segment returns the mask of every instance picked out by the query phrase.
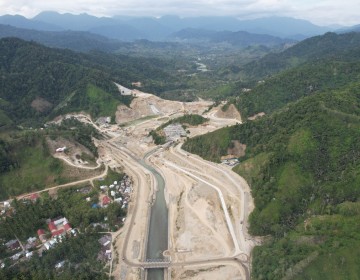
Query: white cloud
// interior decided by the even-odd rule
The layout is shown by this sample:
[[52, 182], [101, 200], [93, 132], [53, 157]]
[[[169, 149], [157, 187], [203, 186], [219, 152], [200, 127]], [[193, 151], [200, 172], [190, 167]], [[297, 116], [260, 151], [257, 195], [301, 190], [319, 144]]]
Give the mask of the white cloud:
[[95, 15], [105, 15], [109, 16], [116, 15], [146, 15], [157, 16], [167, 14], [176, 14], [182, 16], [217, 15], [235, 15], [243, 17], [252, 17], [276, 15], [290, 16], [307, 19], [319, 24], [329, 24], [333, 23], [352, 24], [359, 23], [358, 11], [360, 10], [360, 0], [347, 0], [345, 4], [337, 0], [234, 0], [123, 0], [105, 0], [101, 1], [95, 0], [46, 0], [0, 0], [0, 14], [20, 14], [28, 17], [32, 17], [44, 10], [54, 10], [62, 13], [67, 12], [78, 14], [79, 13], [87, 13]]

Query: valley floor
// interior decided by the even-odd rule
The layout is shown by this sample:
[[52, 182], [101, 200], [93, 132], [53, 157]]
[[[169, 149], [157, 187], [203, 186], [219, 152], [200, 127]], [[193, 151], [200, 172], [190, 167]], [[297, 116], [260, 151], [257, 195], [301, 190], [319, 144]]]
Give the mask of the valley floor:
[[[157, 169], [165, 180], [165, 197], [169, 215], [169, 232], [168, 239], [169, 247], [166, 253], [171, 260], [164, 279], [250, 279], [250, 262], [251, 250], [259, 241], [247, 234], [247, 217], [254, 207], [249, 187], [245, 180], [232, 171], [228, 166], [208, 162], [181, 149], [182, 141], [170, 142], [158, 148], [153, 143], [149, 136], [149, 132], [169, 120], [187, 114], [200, 114], [210, 119], [205, 124], [188, 128], [188, 138], [241, 122], [240, 114], [225, 115], [218, 106], [204, 113], [211, 103], [206, 101], [187, 103], [163, 100], [153, 95], [135, 91], [136, 96], [130, 107], [119, 106], [115, 125], [106, 124], [100, 125], [94, 123], [87, 115], [72, 115], [81, 121], [92, 124], [105, 136], [105, 140], [96, 140], [99, 156], [96, 166], [82, 166], [86, 169], [95, 169], [102, 165], [106, 167], [103, 173], [89, 180], [104, 176], [109, 168], [121, 169], [132, 178], [134, 188], [125, 223], [120, 230], [112, 234], [112, 246], [113, 256], [110, 267], [110, 274], [117, 279], [140, 279], [144, 278], [145, 252], [147, 241], [150, 210], [156, 187], [156, 181], [153, 175], [138, 162], [151, 151], [156, 151], [146, 158], [147, 163]], [[68, 164], [74, 165], [71, 156], [61, 155], [61, 159]], [[54, 187], [55, 189], [83, 182], [79, 181], [67, 185]], [[76, 163], [77, 168], [82, 164]]]
[[[202, 279], [209, 277], [216, 279], [226, 276], [225, 279], [249, 279], [249, 262], [251, 250], [257, 241], [247, 234], [247, 217], [254, 207], [247, 183], [229, 168], [219, 164], [211, 163], [183, 151], [180, 144], [166, 144], [158, 149], [148, 159], [148, 163], [156, 168], [166, 180], [165, 195], [169, 212], [169, 249], [167, 253], [170, 257], [171, 263], [166, 279]], [[143, 158], [148, 152], [156, 148], [148, 136], [150, 130], [173, 118], [189, 113], [203, 114], [210, 104], [204, 101], [189, 103], [163, 100], [150, 94], [136, 92], [136, 97], [129, 108], [120, 107], [117, 116], [117, 122], [123, 120], [124, 126], [119, 129], [110, 125], [102, 131], [112, 138], [105, 143], [99, 143], [101, 157], [112, 166], [123, 166], [126, 173], [131, 174], [135, 182], [135, 191], [133, 203], [130, 207], [126, 225], [118, 236], [116, 246], [122, 256], [119, 265], [114, 266], [113, 276], [120, 279], [138, 279], [142, 273], [139, 269], [145, 259], [144, 240], [147, 240], [147, 229], [153, 192], [156, 187], [154, 176], [133, 159]], [[217, 107], [203, 115], [210, 119], [206, 124], [190, 128], [190, 137], [212, 131], [222, 127], [240, 122], [239, 118], [230, 119], [218, 117], [217, 112], [221, 109]]]

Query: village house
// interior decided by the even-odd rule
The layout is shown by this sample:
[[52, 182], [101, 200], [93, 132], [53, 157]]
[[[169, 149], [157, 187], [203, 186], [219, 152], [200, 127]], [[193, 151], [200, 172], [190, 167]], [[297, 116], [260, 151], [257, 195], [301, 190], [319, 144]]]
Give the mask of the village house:
[[111, 203], [111, 199], [107, 196], [104, 196], [102, 199], [102, 207], [106, 207]]
[[16, 239], [12, 239], [14, 240], [11, 240], [6, 243], [5, 244], [6, 248], [9, 250], [13, 251], [19, 249], [20, 249], [20, 244], [18, 240]]
[[34, 203], [35, 202], [40, 198], [40, 197], [38, 193], [34, 193], [24, 198], [24, 201], [28, 201], [29, 200]]
[[44, 230], [42, 229], [38, 229], [37, 232], [39, 238], [42, 243], [45, 243], [46, 241], [46, 235]]
[[58, 148], [57, 147], [56, 152], [59, 153], [63, 152], [68, 148], [66, 146]]
[[50, 222], [48, 225], [48, 227], [52, 235], [52, 237], [56, 237], [62, 235], [62, 236], [69, 232], [72, 228], [67, 219], [65, 218], [60, 218]]
[[112, 241], [111, 235], [105, 235], [98, 240], [101, 245], [101, 250], [98, 255], [98, 260], [107, 261], [107, 260], [111, 260], [112, 255], [111, 248], [111, 239]]
[[31, 237], [27, 239], [27, 243], [25, 245], [25, 249], [28, 250], [37, 246], [37, 238], [35, 237]]
[[43, 229], [39, 229], [37, 232], [39, 238], [42, 243], [44, 243], [45, 248], [48, 250], [53, 246], [67, 234], [71, 233], [75, 235], [73, 230], [67, 219], [67, 218], [64, 217], [53, 220], [50, 220], [48, 224], [48, 228], [51, 234], [51, 239], [49, 240], [46, 239], [45, 231]]

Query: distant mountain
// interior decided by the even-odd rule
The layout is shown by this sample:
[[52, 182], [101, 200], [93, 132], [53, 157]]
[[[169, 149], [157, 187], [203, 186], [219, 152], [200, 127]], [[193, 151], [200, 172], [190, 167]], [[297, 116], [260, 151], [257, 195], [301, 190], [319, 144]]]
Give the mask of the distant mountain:
[[139, 30], [145, 35], [144, 38], [145, 39], [156, 41], [160, 41], [163, 40], [172, 33], [178, 29], [175, 27], [168, 26], [163, 24], [157, 19], [148, 17], [149, 18], [136, 18], [126, 21], [127, 24]]
[[[235, 17], [217, 17], [213, 16], [203, 17], [189, 17], [181, 18], [177, 16], [147, 17], [116, 16], [111, 18], [107, 17], [97, 17], [86, 14], [75, 15], [71, 14], [60, 14], [56, 12], [43, 12], [30, 20], [26, 19], [22, 17], [20, 21], [19, 16], [4, 16], [0, 18], [0, 23], [13, 25], [17, 27], [44, 30], [60, 30], [91, 31], [104, 36], [129, 41], [136, 39], [144, 39], [161, 41], [166, 39], [170, 34], [187, 28], [217, 31], [232, 31], [230, 32], [244, 31], [257, 34], [265, 34], [282, 38], [303, 39], [312, 36], [319, 35], [337, 28], [333, 27], [323, 27], [312, 24], [309, 21], [285, 17], [272, 17], [249, 20], [242, 20]], [[4, 18], [2, 23], [1, 18]]]
[[22, 16], [18, 15], [3, 15], [5, 16], [0, 16], [0, 24], [11, 25], [15, 27], [39, 30], [50, 31], [56, 31], [63, 30], [62, 28], [58, 26], [51, 23], [47, 23], [33, 19], [28, 19]]
[[[153, 53], [159, 50], [173, 53], [175, 51], [179, 51], [189, 47], [175, 42], [156, 42], [143, 39], [132, 42], [124, 42], [89, 32], [79, 31], [41, 31], [22, 28], [18, 28], [8, 25], [4, 25], [0, 24], [0, 38], [14, 37], [29, 41], [34, 41], [49, 47], [73, 50], [83, 52], [98, 51], [111, 53], [116, 52], [127, 54], [133, 54], [146, 53], [146, 57], [151, 57]], [[128, 36], [135, 36], [132, 34]]]
[[266, 18], [261, 18], [257, 19], [240, 21], [238, 28], [241, 30], [256, 33], [273, 35], [274, 36], [290, 38], [300, 40], [309, 37], [323, 34], [329, 31], [333, 31], [335, 29], [331, 27], [323, 27], [315, 25], [308, 21], [300, 19], [296, 19], [287, 17], [268, 17]]
[[67, 13], [65, 14], [60, 14], [56, 12], [42, 12], [33, 19], [39, 20], [60, 26], [65, 30], [88, 31], [94, 33], [113, 39], [124, 41], [132, 41], [142, 39], [158, 40], [163, 38], [165, 33], [166, 34], [172, 33], [169, 31], [165, 31], [166, 28], [152, 18], [136, 18], [130, 17], [125, 19], [120, 17], [108, 18], [110, 17], [100, 17], [100, 18], [86, 14], [75, 15]]
[[245, 47], [253, 45], [261, 45], [269, 47], [272, 47], [294, 42], [293, 40], [283, 39], [276, 37], [268, 35], [258, 34], [252, 34], [248, 32], [242, 31], [233, 32], [229, 31], [224, 31], [218, 32], [210, 30], [196, 29], [188, 28], [172, 34], [170, 38], [176, 40], [192, 42], [198, 42], [205, 41], [213, 43], [220, 43], [225, 42], [235, 46], [241, 47]]
[[178, 40], [183, 41], [194, 40], [198, 41], [203, 40], [211, 40], [211, 39], [217, 32], [218, 31], [193, 28], [186, 28], [179, 31], [172, 33], [169, 37], [170, 40]]
[[353, 27], [351, 31], [358, 32], [360, 32], [360, 25], [357, 25]]
[[286, 17], [271, 17], [248, 20], [243, 20], [232, 17], [204, 17], [182, 18], [174, 16], [165, 16], [158, 19], [163, 24], [173, 28], [179, 27], [179, 29], [190, 28], [211, 30], [218, 31], [246, 31], [250, 33], [265, 34], [279, 37], [297, 39], [303, 39], [310, 36], [319, 35], [337, 28], [333, 27], [323, 27], [315, 25], [308, 21]]
[[356, 32], [360, 32], [360, 23], [359, 25], [355, 25], [350, 27], [342, 28], [338, 28], [340, 29], [336, 30], [337, 33], [341, 33]]
[[112, 40], [100, 35], [94, 34], [88, 32], [74, 31], [43, 31], [31, 30], [22, 28], [18, 28], [8, 25], [4, 25], [0, 24], [0, 38], [9, 37], [16, 37], [25, 40], [30, 41], [34, 41], [45, 45], [50, 47], [65, 48], [77, 51], [86, 51], [97, 50], [107, 52], [112, 52], [118, 49], [125, 44], [118, 41]]
[[148, 36], [148, 35], [130, 25], [123, 23], [115, 25], [110, 25], [95, 27], [88, 30], [89, 32], [97, 34], [113, 39], [115, 39], [128, 42], [146, 38], [147, 40]]
[[86, 31], [96, 27], [103, 26], [109, 26], [117, 24], [119, 20], [115, 20], [111, 18], [105, 17], [100, 17], [100, 18], [86, 14], [87, 13], [76, 15], [68, 13], [62, 14], [55, 12], [50, 11], [46, 11], [39, 14], [32, 19], [32, 20], [44, 22], [54, 25], [58, 26], [65, 30]]

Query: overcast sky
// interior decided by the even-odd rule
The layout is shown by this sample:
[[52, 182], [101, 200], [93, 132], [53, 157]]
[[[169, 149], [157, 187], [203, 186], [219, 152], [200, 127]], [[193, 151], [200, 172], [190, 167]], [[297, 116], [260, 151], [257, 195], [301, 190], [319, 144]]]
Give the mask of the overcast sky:
[[219, 15], [231, 15], [246, 19], [268, 16], [289, 16], [309, 20], [316, 24], [322, 25], [335, 24], [351, 25], [360, 23], [360, 0], [345, 0], [341, 1], [337, 0], [101, 0], [0, 0], [0, 14], [20, 14], [26, 17], [30, 18], [43, 11], [57, 11], [61, 13], [69, 12], [75, 14], [86, 13], [98, 16], [129, 15], [142, 16], [146, 15], [155, 16], [165, 15], [169, 14], [183, 16]]

